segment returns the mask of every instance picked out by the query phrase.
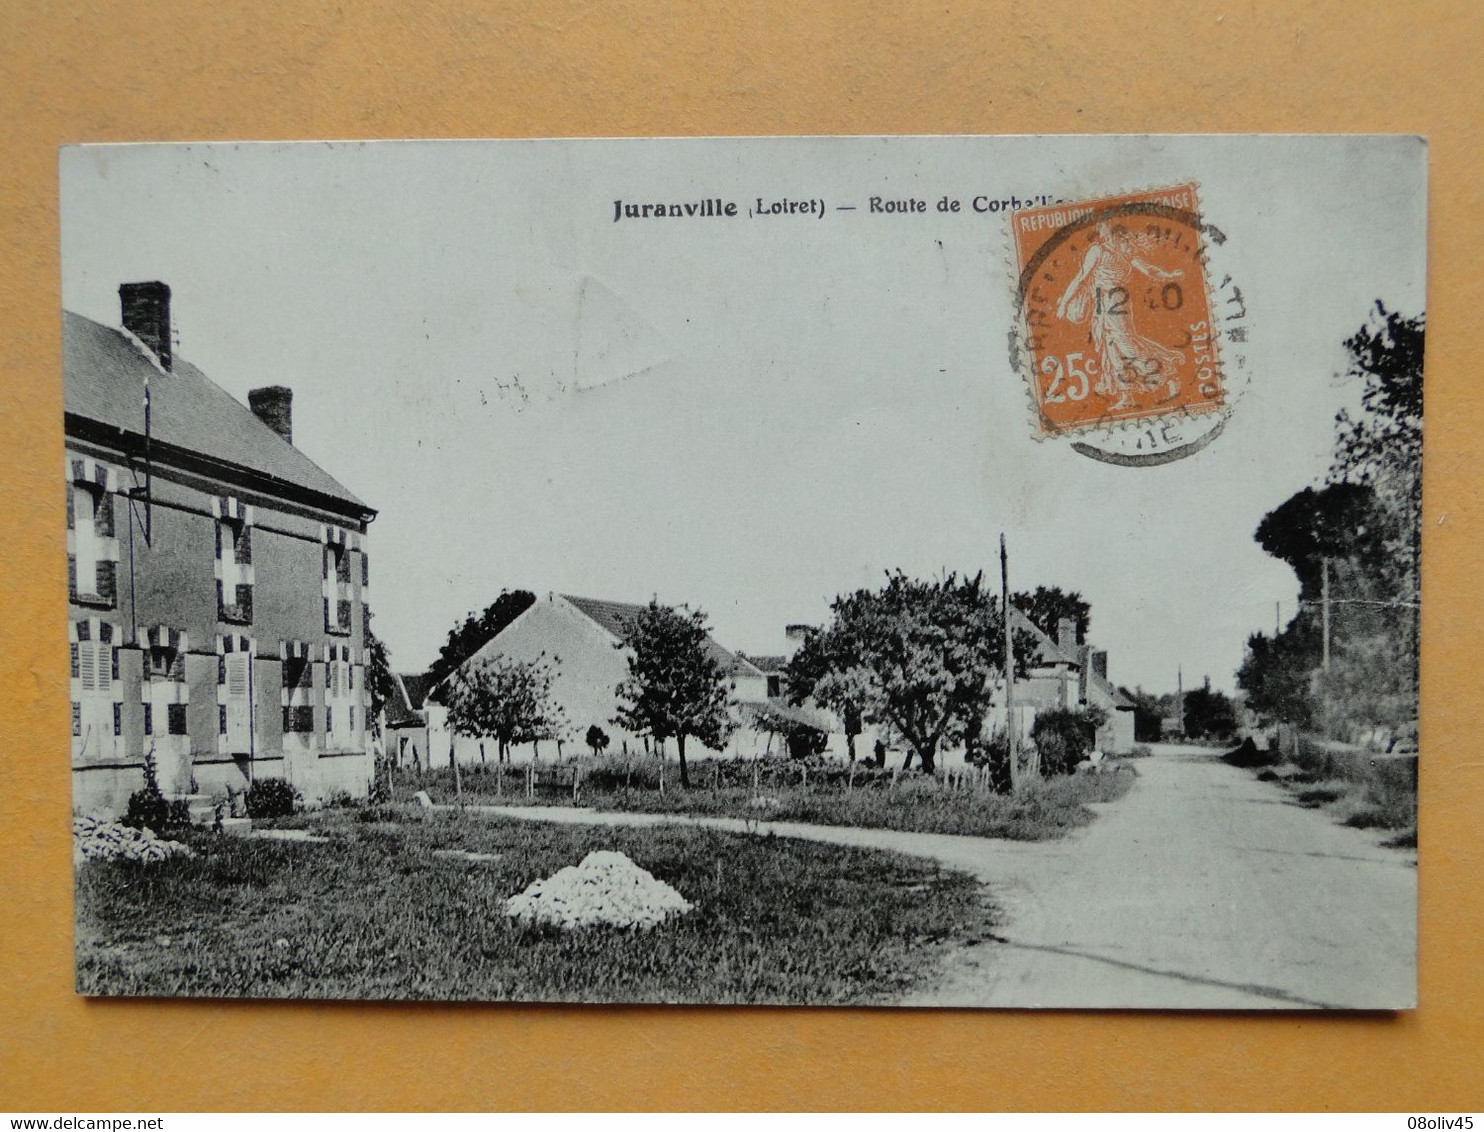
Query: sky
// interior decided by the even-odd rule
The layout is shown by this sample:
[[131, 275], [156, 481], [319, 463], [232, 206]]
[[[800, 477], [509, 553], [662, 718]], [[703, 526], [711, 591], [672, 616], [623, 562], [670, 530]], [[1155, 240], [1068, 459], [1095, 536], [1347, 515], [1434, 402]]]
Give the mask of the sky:
[[[161, 144], [66, 148], [61, 156], [63, 306], [116, 327], [119, 283], [157, 278], [171, 285], [178, 351], [239, 399], [261, 384], [292, 387], [294, 444], [379, 512], [369, 533], [374, 621], [400, 671], [425, 669], [454, 622], [509, 588], [701, 607], [723, 645], [753, 653], [783, 652], [786, 623], [824, 621], [834, 595], [881, 582], [885, 573], [997, 572], [999, 534], [1009, 541], [1012, 589], [1052, 584], [1081, 592], [1092, 605], [1091, 635], [1118, 684], [1172, 691], [1176, 674], [1231, 690], [1247, 637], [1293, 615], [1297, 581], [1251, 537], [1263, 515], [1296, 491], [1322, 480], [1333, 450], [1335, 412], [1356, 402], [1343, 347], [1378, 299], [1408, 314], [1425, 308], [1425, 147], [1415, 138], [1021, 138]], [[973, 210], [973, 198], [1084, 197], [1197, 181], [1204, 218], [1227, 238], [1211, 250], [1213, 278], [1230, 274], [1249, 304], [1249, 336], [1226, 430], [1199, 454], [1158, 467], [1113, 467], [1036, 436], [1024, 383], [1007, 356], [1015, 275], [1006, 215]], [[736, 202], [737, 217], [614, 221], [614, 202], [706, 201]], [[758, 201], [822, 201], [823, 213], [748, 216]], [[871, 197], [924, 201], [924, 212], [871, 212]]]

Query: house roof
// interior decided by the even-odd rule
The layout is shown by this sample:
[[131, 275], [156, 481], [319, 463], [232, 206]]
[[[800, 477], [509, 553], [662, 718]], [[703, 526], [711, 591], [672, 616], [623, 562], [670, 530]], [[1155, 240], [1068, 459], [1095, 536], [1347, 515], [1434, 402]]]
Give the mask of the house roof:
[[411, 710], [422, 710], [428, 693], [433, 685], [433, 678], [431, 673], [398, 674], [398, 679], [402, 684]]
[[424, 724], [426, 720], [417, 709], [421, 706], [420, 697], [415, 703], [407, 683], [424, 678], [410, 674], [393, 674], [392, 682], [392, 695], [386, 702], [385, 709], [387, 725], [393, 727]]
[[[583, 613], [612, 635], [620, 639], [627, 638], [632, 621], [643, 611], [644, 605], [581, 597], [563, 594], [562, 598]], [[716, 661], [726, 676], [758, 676], [763, 674], [748, 659], [724, 648], [708, 634], [705, 643], [708, 654]]]
[[122, 333], [76, 313], [63, 311], [64, 400], [69, 432], [75, 431], [74, 417], [138, 439], [144, 432], [142, 405], [146, 380], [151, 384], [151, 438], [164, 461], [172, 447], [255, 475], [248, 477], [260, 483], [266, 476], [265, 489], [298, 488], [352, 513], [369, 516], [373, 510], [193, 365], [177, 357], [166, 372]]
[[1066, 663], [1076, 666], [1080, 665], [1080, 658], [1075, 652], [1064, 649], [1056, 640], [1037, 625], [1020, 609], [1012, 605], [1012, 626], [1015, 630], [1026, 632], [1035, 639], [1040, 659], [1045, 663]]
[[776, 725], [802, 727], [817, 731], [828, 732], [830, 728], [827, 719], [819, 714], [799, 706], [793, 705], [780, 698], [771, 697], [763, 702], [749, 702], [743, 706], [760, 719], [767, 719]]
[[[1046, 664], [1064, 663], [1081, 668], [1081, 657], [1076, 653], [1065, 649], [1053, 638], [1038, 626], [1022, 611], [1013, 607], [1013, 628], [1029, 633], [1036, 641], [1041, 660]], [[1091, 682], [1117, 708], [1132, 709], [1135, 705], [1131, 698], [1105, 678], [1090, 670], [1088, 674]]]
[[790, 659], [787, 655], [760, 655], [743, 654], [746, 660], [753, 666], [763, 673], [771, 675], [780, 674], [785, 670]]

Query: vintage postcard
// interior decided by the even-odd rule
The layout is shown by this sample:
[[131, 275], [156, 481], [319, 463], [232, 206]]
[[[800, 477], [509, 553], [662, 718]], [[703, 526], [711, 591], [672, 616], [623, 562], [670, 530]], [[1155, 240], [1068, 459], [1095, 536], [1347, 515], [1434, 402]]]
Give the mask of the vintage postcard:
[[865, 137], [78, 146], [60, 154], [69, 666], [78, 993], [95, 995], [1197, 1009], [1404, 1009], [1416, 1005], [1417, 779], [1426, 148], [1416, 137]]

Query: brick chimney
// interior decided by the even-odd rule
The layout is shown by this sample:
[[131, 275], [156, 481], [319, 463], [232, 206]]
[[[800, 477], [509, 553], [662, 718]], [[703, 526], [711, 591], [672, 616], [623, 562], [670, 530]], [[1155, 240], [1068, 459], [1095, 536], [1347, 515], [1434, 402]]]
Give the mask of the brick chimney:
[[1057, 644], [1064, 652], [1075, 655], [1077, 651], [1076, 621], [1071, 618], [1062, 618], [1058, 620], [1057, 633]]
[[271, 386], [250, 390], [248, 394], [249, 407], [254, 414], [287, 442], [292, 444], [292, 390], [285, 386]]
[[158, 358], [162, 368], [168, 371], [172, 368], [170, 305], [171, 291], [165, 283], [157, 281], [123, 283], [119, 288], [122, 326], [148, 347]]

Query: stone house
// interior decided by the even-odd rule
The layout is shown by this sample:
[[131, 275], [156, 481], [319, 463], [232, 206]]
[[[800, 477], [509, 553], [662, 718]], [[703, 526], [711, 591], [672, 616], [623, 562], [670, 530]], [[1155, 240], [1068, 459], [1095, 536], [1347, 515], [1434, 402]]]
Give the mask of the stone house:
[[375, 512], [292, 444], [291, 391], [279, 385], [253, 390], [245, 407], [174, 351], [169, 288], [161, 281], [123, 284], [118, 329], [66, 311], [63, 320], [72, 774], [75, 809], [116, 814], [142, 782], [146, 757], [152, 758], [166, 794], [203, 796], [244, 789], [257, 777], [285, 777], [311, 799], [342, 791], [363, 795], [369, 783], [363, 609], [369, 579], [364, 537]]

